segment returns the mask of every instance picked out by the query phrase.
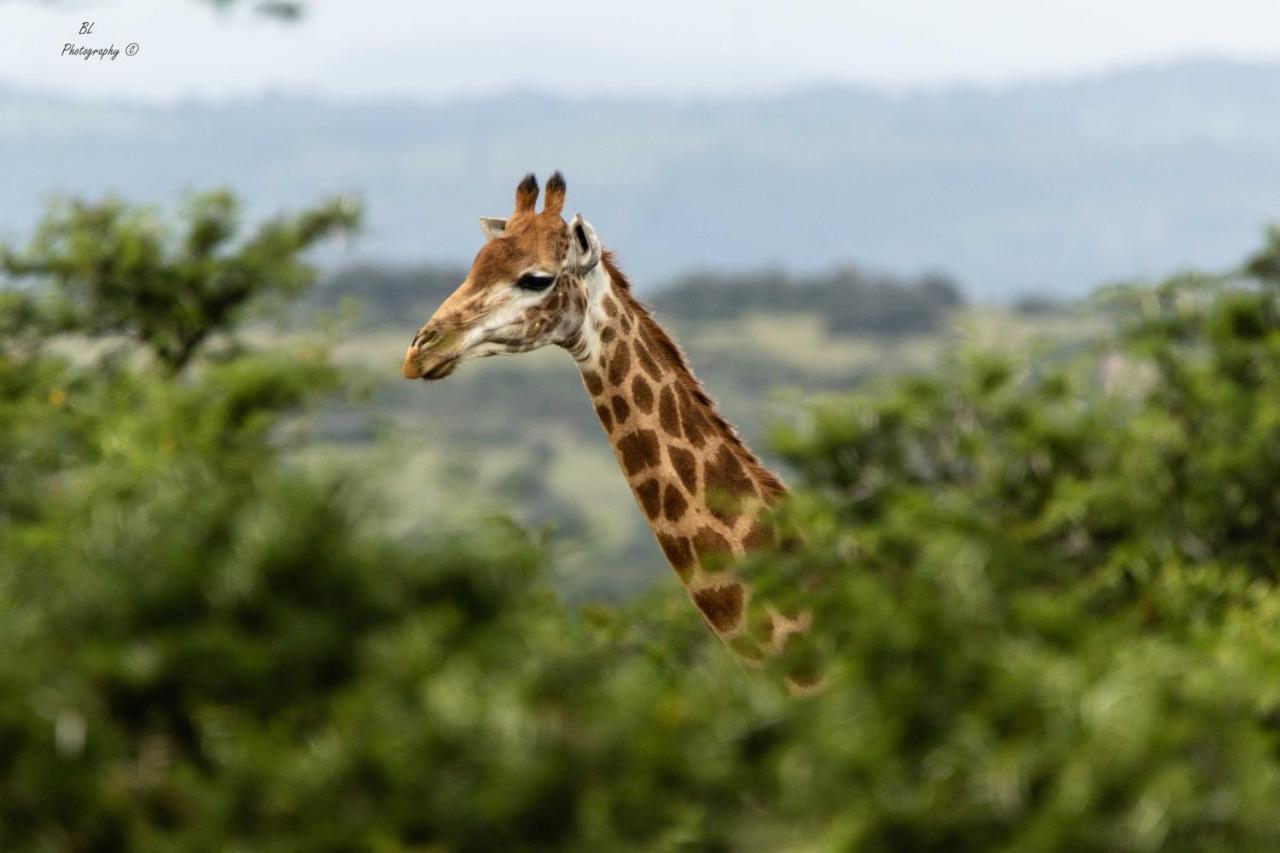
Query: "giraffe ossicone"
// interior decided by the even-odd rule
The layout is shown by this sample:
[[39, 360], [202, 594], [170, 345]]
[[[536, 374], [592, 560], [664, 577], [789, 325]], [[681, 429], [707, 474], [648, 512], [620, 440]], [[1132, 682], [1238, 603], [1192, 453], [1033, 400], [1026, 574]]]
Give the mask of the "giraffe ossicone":
[[[568, 351], [579, 365], [584, 385], [630, 487], [663, 552], [709, 627], [748, 666], [760, 666], [809, 629], [807, 614], [784, 614], [753, 596], [751, 586], [734, 572], [734, 563], [753, 550], [773, 545], [770, 509], [786, 493], [782, 482], [759, 462], [696, 379], [681, 349], [633, 294], [628, 281], [581, 213], [567, 223], [561, 218], [567, 185], [558, 171], [548, 180], [540, 212], [536, 208], [540, 188], [532, 173], [517, 185], [514, 212], [507, 218], [481, 218], [485, 240], [466, 278], [418, 331], [407, 350], [402, 371], [406, 379], [443, 379], [466, 360], [557, 345]], [[793, 671], [787, 678], [793, 688], [815, 683], [812, 676]]]

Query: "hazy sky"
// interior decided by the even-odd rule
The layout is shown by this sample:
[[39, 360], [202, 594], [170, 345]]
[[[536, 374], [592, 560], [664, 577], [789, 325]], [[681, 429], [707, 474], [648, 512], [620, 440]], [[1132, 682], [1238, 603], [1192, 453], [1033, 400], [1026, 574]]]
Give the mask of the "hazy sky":
[[[558, 92], [662, 93], [751, 92], [814, 82], [853, 81], [897, 87], [959, 82], [1000, 82], [1031, 75], [1080, 73], [1120, 65], [1195, 55], [1280, 60], [1280, 3], [1275, 0], [857, 0], [842, 2], [734, 0], [649, 0], [645, 2], [493, 0], [441, 3], [422, 0], [310, 0], [307, 17], [288, 26], [241, 11], [219, 14], [196, 0], [0, 0], [0, 84], [148, 100], [249, 95], [269, 90], [343, 96], [400, 95], [441, 98], [527, 87]], [[66, 42], [93, 48], [138, 44], [137, 56], [87, 60], [60, 55]], [[94, 35], [79, 36], [80, 21], [94, 20]]]

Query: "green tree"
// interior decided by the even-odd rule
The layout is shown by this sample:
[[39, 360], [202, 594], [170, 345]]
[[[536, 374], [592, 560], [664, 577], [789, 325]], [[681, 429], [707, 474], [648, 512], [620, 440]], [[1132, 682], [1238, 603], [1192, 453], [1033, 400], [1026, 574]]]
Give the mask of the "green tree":
[[[1280, 234], [1239, 270], [1108, 292], [1115, 327], [1089, 352], [1026, 360], [986, 353], [957, 354], [940, 369], [819, 407], [809, 425], [778, 437], [802, 483], [784, 518], [804, 543], [754, 562], [759, 584], [814, 608], [829, 687], [814, 700], [791, 702], [768, 680], [736, 669], [673, 587], [623, 606], [568, 610], [544, 582], [542, 543], [503, 518], [472, 519], [464, 530], [426, 516], [411, 535], [380, 524], [380, 498], [362, 472], [312, 473], [289, 456], [290, 425], [343, 381], [319, 346], [216, 347], [264, 301], [305, 287], [306, 221], [345, 231], [350, 218], [313, 211], [269, 225], [288, 239], [214, 229], [218, 249], [201, 253], [200, 221], [227, 222], [196, 202], [182, 227], [160, 237], [145, 213], [121, 204], [60, 206], [28, 249], [7, 255], [21, 287], [0, 291], [0, 739], [0, 846], [7, 850], [1026, 850], [1273, 850], [1280, 841], [1273, 808], [1280, 794], [1280, 600], [1275, 589], [1280, 527]], [[97, 355], [76, 343], [101, 332], [150, 358]]]
[[952, 367], [820, 409], [810, 430], [783, 436], [781, 444], [812, 490], [797, 515], [811, 546], [793, 557], [772, 559], [765, 581], [786, 589], [799, 577], [821, 576], [818, 617], [837, 686], [805, 724], [813, 734], [798, 741], [807, 784], [787, 789], [797, 812], [827, 816], [830, 844], [860, 849], [1274, 849], [1280, 841], [1272, 805], [1279, 794], [1280, 598], [1275, 587], [1280, 530], [1280, 240], [1272, 231], [1265, 249], [1235, 273], [1180, 276], [1155, 287], [1129, 286], [1104, 294], [1118, 325], [1089, 355], [1062, 364], [972, 353]]
[[[40, 225], [32, 242], [21, 251], [5, 251], [0, 268], [19, 284], [30, 278], [40, 283], [46, 330], [98, 335], [108, 333], [129, 336], [171, 369], [181, 370], [210, 336], [229, 331], [244, 320], [244, 310], [266, 298], [289, 299], [311, 284], [316, 273], [299, 255], [322, 240], [355, 229], [359, 218], [359, 205], [341, 197], [302, 214], [270, 220], [241, 242], [232, 244], [240, 219], [239, 205], [229, 192], [216, 191], [188, 198], [179, 234], [154, 208], [132, 208], [113, 198], [96, 204], [73, 200], [60, 203]], [[9, 306], [9, 317], [33, 310], [30, 304]]]
[[[415, 535], [392, 537], [379, 523], [379, 497], [353, 472], [318, 476], [288, 460], [285, 425], [342, 382], [320, 346], [209, 347], [215, 335], [231, 335], [261, 301], [302, 288], [311, 274], [297, 254], [322, 232], [351, 224], [333, 205], [271, 223], [256, 234], [237, 240], [226, 195], [197, 199], [173, 236], [156, 225], [156, 213], [119, 204], [66, 203], [53, 210], [30, 247], [5, 254], [22, 279], [4, 294], [0, 354], [0, 733], [0, 848], [64, 850], [354, 850], [429, 845], [468, 849], [635, 846], [660, 837], [728, 837], [717, 802], [737, 799], [729, 776], [679, 746], [678, 733], [703, 730], [709, 749], [755, 724], [724, 686], [737, 676], [681, 605], [621, 621], [605, 609], [584, 620], [568, 612], [541, 579], [542, 549], [530, 536], [501, 518], [472, 520], [464, 532], [425, 520]], [[100, 333], [126, 345], [125, 351], [95, 355], [82, 341]], [[716, 718], [691, 715], [718, 692], [727, 710]], [[619, 764], [631, 768], [621, 786], [613, 773]], [[692, 798], [665, 790], [675, 779]]]

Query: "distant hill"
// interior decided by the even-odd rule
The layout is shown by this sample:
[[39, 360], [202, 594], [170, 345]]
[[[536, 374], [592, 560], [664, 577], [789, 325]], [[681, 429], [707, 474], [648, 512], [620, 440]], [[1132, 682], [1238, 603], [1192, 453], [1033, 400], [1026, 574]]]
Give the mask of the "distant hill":
[[735, 319], [753, 314], [775, 315], [800, 312], [818, 315], [829, 334], [851, 333], [897, 335], [939, 331], [954, 310], [964, 302], [955, 282], [936, 274], [908, 282], [888, 276], [868, 274], [848, 265], [834, 270], [798, 278], [777, 270], [760, 270], [747, 273], [701, 273], [687, 275], [654, 294], [650, 302], [661, 314], [687, 322]]
[[[828, 332], [836, 335], [856, 333], [894, 335], [937, 332], [964, 300], [955, 282], [933, 274], [909, 281], [885, 275], [869, 274], [849, 265], [800, 278], [779, 270], [764, 269], [735, 273], [690, 273], [646, 294], [646, 301], [665, 318], [690, 323], [737, 319], [747, 315], [817, 314]], [[359, 264], [342, 268], [325, 277], [297, 305], [299, 319], [342, 311], [346, 300], [358, 302], [358, 322], [365, 329], [419, 323], [431, 315], [467, 275], [464, 268], [434, 265], [402, 266]]]
[[805, 273], [845, 262], [912, 275], [945, 269], [979, 300], [1025, 293], [1078, 294], [1105, 280], [1160, 272], [1186, 264], [1226, 265], [1254, 245], [1260, 225], [1280, 216], [1280, 65], [1187, 62], [1070, 80], [1032, 82], [998, 89], [963, 88], [892, 95], [859, 88], [818, 88], [779, 96], [675, 101], [604, 98], [558, 99], [531, 93], [437, 105], [403, 102], [339, 103], [280, 97], [224, 104], [190, 103], [164, 108], [53, 100], [32, 93], [0, 92], [0, 157], [6, 165], [0, 197], [0, 236], [23, 236], [51, 192], [118, 193], [168, 203], [180, 189], [226, 182], [247, 196], [257, 213], [306, 203], [327, 192], [358, 190], [369, 202], [369, 229], [357, 252], [379, 261], [465, 263], [480, 244], [475, 217], [508, 212], [513, 184], [525, 170], [566, 170], [572, 207], [591, 219], [641, 289], [689, 268], [744, 269], [772, 265]]

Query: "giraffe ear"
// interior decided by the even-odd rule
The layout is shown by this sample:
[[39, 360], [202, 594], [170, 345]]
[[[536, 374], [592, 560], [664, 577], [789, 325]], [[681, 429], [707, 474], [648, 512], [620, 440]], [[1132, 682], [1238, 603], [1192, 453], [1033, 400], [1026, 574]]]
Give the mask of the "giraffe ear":
[[481, 228], [487, 239], [491, 240], [502, 235], [505, 231], [507, 224], [507, 219], [491, 217], [480, 217], [480, 222]]
[[570, 224], [570, 246], [567, 260], [569, 264], [579, 272], [587, 272], [593, 268], [599, 263], [601, 256], [601, 245], [593, 227], [578, 213]]

